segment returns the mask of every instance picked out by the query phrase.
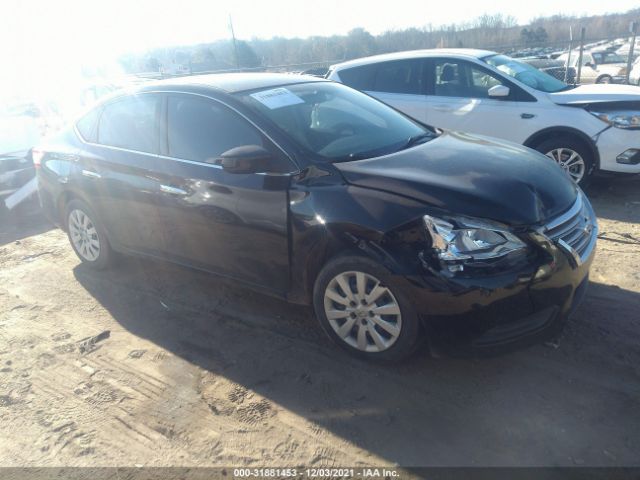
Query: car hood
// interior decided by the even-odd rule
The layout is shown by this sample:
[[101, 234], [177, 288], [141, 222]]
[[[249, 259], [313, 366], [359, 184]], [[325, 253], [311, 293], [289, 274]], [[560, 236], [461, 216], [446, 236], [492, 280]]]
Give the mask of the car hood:
[[640, 90], [637, 86], [627, 85], [605, 84], [591, 84], [578, 86], [570, 90], [548, 94], [550, 99], [557, 104], [574, 105], [605, 102], [634, 101], [640, 101]]
[[530, 225], [539, 224], [566, 211], [575, 202], [577, 187], [553, 160], [522, 146], [486, 137], [455, 132], [448, 132], [424, 144], [386, 156], [363, 160], [335, 164], [349, 183], [357, 186], [385, 191], [413, 198], [435, 208], [454, 214], [490, 219], [512, 225]]

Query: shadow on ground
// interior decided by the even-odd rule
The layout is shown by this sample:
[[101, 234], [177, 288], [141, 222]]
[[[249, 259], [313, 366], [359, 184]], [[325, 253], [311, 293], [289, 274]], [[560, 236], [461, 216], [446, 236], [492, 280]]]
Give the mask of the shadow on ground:
[[596, 178], [586, 192], [593, 205], [598, 217], [611, 220], [634, 223], [640, 223], [640, 176], [636, 175], [632, 176], [611, 176]]
[[37, 199], [33, 199], [19, 206], [13, 211], [7, 210], [0, 199], [0, 246], [2, 246], [30, 236], [36, 235], [50, 230], [54, 227], [44, 216], [37, 203]]
[[331, 344], [317, 326], [309, 308], [289, 305], [279, 300], [251, 292], [204, 274], [146, 260], [128, 259], [114, 270], [94, 273], [81, 265], [75, 268], [76, 279], [131, 333], [145, 338], [204, 369], [246, 387], [364, 449], [403, 466], [444, 465], [638, 465], [637, 449], [640, 444], [640, 433], [637, 429], [639, 383], [638, 314], [640, 294], [600, 284], [592, 284], [589, 294], [557, 344], [532, 348], [492, 359], [431, 359], [424, 351], [404, 366], [384, 367], [352, 359]]

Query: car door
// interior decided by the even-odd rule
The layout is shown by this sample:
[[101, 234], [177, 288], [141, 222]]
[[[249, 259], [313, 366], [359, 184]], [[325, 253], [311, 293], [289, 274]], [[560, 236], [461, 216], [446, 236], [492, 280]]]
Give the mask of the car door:
[[[404, 112], [416, 118], [420, 117], [424, 112], [426, 98], [424, 81], [425, 77], [423, 69], [425, 63], [423, 59], [417, 58], [384, 62], [377, 64], [354, 69], [352, 76], [358, 75], [362, 85], [355, 87]], [[350, 78], [350, 72], [340, 72], [341, 77]], [[346, 85], [353, 86], [347, 80]]]
[[[598, 63], [594, 57], [590, 52], [583, 52], [582, 63], [582, 67], [581, 67], [579, 83], [595, 83], [600, 73], [598, 69]], [[579, 55], [576, 59], [576, 69], [577, 67], [577, 63], [579, 59]]]
[[[86, 195], [106, 226], [110, 240], [121, 247], [143, 253], [156, 254], [164, 250], [159, 229], [157, 204], [160, 192], [153, 178], [153, 172], [158, 160], [159, 126], [161, 96], [156, 94], [140, 94], [120, 98], [108, 103], [104, 107], [89, 114], [84, 125], [82, 119], [78, 124], [79, 133], [83, 139], [79, 153], [79, 174], [80, 190]], [[95, 130], [91, 128], [92, 115], [96, 115]]]
[[[161, 162], [155, 173], [163, 194], [159, 211], [167, 256], [178, 262], [211, 271], [284, 293], [288, 287], [289, 270], [287, 213], [288, 203], [289, 172], [296, 170], [294, 164], [257, 128], [237, 112], [219, 101], [193, 94], [168, 94], [166, 100]], [[214, 163], [222, 153], [233, 148], [246, 145], [260, 145], [272, 152], [274, 159], [272, 170], [266, 173], [230, 173]]]
[[[434, 58], [429, 61], [426, 69], [428, 94], [425, 107], [419, 120], [439, 128], [492, 136], [520, 143], [524, 142], [529, 136], [544, 126], [536, 100], [519, 87], [486, 68], [466, 60], [451, 58]], [[490, 98], [489, 89], [499, 85], [509, 87], [509, 96]]]

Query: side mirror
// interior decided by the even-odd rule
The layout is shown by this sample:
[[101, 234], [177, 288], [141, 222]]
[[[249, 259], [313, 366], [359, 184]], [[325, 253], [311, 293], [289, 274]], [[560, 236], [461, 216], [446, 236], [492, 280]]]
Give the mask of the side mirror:
[[586, 62], [585, 65], [587, 67], [595, 68], [595, 64], [591, 62]]
[[491, 98], [501, 98], [508, 97], [510, 93], [510, 91], [509, 87], [502, 85], [495, 85], [488, 90], [488, 96]]
[[224, 170], [230, 173], [246, 174], [253, 173], [261, 173], [268, 170], [273, 158], [272, 154], [262, 146], [254, 145], [247, 145], [236, 147], [224, 152], [220, 156], [214, 163], [221, 166]]

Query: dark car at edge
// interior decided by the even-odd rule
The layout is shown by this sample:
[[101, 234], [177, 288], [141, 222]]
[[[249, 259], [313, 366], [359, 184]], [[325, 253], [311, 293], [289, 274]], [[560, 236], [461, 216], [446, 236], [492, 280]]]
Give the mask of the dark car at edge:
[[332, 339], [350, 352], [366, 358], [393, 361], [409, 356], [427, 339], [431, 348], [486, 350], [532, 343], [554, 333], [577, 306], [586, 288], [597, 235], [596, 219], [588, 200], [554, 161], [525, 147], [480, 136], [452, 132], [438, 133], [368, 96], [343, 85], [312, 77], [270, 74], [222, 74], [150, 83], [112, 96], [91, 109], [75, 123], [34, 150], [41, 203], [49, 218], [66, 230], [73, 248], [85, 265], [106, 268], [115, 252], [159, 258], [215, 274], [294, 303], [312, 305], [323, 328]]

